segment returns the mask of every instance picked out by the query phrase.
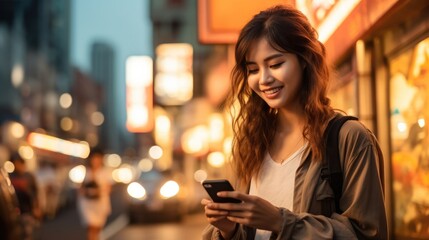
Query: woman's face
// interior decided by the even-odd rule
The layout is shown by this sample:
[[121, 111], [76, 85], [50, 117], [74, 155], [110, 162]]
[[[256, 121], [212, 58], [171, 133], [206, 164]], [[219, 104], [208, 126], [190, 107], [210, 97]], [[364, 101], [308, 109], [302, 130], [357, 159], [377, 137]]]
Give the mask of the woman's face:
[[256, 93], [272, 108], [278, 109], [282, 108], [289, 109], [299, 106], [299, 91], [301, 86], [303, 69], [296, 55], [291, 53], [283, 53], [278, 51], [271, 47], [271, 46], [265, 38], [262, 38], [253, 44], [246, 59], [246, 63], [248, 74], [248, 84], [252, 90]]

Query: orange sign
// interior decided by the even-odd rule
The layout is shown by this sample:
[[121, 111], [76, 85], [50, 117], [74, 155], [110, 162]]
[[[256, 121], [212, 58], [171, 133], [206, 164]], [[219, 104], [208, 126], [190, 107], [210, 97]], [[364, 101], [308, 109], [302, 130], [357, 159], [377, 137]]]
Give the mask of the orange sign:
[[286, 4], [294, 5], [295, 0], [251, 0], [253, 1], [245, 0], [198, 0], [198, 32], [199, 42], [206, 44], [231, 44], [235, 43], [241, 29], [253, 16], [261, 11], [266, 9], [275, 5]]

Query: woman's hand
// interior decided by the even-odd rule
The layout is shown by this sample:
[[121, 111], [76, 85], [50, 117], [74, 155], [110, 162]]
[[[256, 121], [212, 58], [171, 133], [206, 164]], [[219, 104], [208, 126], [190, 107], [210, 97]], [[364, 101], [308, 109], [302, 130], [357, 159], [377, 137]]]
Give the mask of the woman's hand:
[[238, 192], [238, 191], [218, 192], [218, 196], [223, 197], [230, 197], [238, 199], [242, 201], [242, 203], [215, 203], [208, 201], [211, 203], [206, 204], [206, 215], [214, 216], [216, 217], [211, 219], [213, 222], [219, 221], [223, 224], [231, 222], [241, 224], [260, 229], [271, 231], [277, 233], [282, 229], [283, 218], [279, 209], [266, 200], [259, 197]]
[[205, 206], [204, 211], [205, 209], [205, 214], [209, 223], [221, 231], [222, 236], [226, 239], [229, 239], [234, 233], [235, 228], [237, 224], [231, 221], [230, 221], [226, 218], [228, 213], [228, 211], [224, 210], [221, 209], [223, 208], [216, 208], [216, 205], [214, 206], [212, 201], [207, 199], [202, 199], [201, 204]]

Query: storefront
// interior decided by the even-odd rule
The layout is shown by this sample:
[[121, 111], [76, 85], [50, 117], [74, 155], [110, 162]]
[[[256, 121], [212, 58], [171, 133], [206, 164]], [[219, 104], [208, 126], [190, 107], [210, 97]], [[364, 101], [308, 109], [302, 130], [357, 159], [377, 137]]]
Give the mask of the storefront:
[[[426, 123], [429, 119], [429, 13], [425, 19], [405, 30], [403, 37], [393, 41], [398, 42], [403, 41], [403, 45], [390, 52], [386, 52], [386, 57], [389, 67], [389, 93], [390, 131], [391, 135], [390, 139], [392, 174], [393, 212], [396, 239], [429, 239], [429, 132], [429, 128]], [[391, 45], [399, 45], [392, 42]]]
[[344, 110], [348, 113], [357, 115], [376, 133], [385, 154], [386, 172], [386, 198], [392, 239], [429, 239], [429, 128], [426, 123], [429, 118], [429, 3], [425, 1], [403, 1], [407, 4], [398, 5], [386, 12], [383, 17], [365, 32], [353, 46], [349, 48], [336, 64], [336, 75], [330, 96], [334, 106]]
[[428, 37], [412, 45], [403, 52], [389, 59], [390, 67], [390, 81], [391, 143], [391, 151], [394, 203], [394, 216], [395, 232], [406, 237], [414, 236], [429, 239], [429, 136], [429, 128], [426, 123], [429, 119], [429, 32]]

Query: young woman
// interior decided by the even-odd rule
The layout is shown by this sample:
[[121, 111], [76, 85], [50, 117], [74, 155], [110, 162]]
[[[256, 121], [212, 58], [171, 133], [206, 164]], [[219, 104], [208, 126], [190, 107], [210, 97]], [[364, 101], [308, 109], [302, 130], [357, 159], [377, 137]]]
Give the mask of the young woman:
[[235, 131], [232, 157], [239, 186], [248, 191], [220, 192], [220, 196], [238, 198], [242, 203], [215, 203], [207, 199], [202, 200], [209, 225], [202, 234], [204, 239], [387, 239], [388, 235], [384, 201], [382, 170], [382, 159], [377, 141], [371, 132], [358, 121], [348, 121], [341, 127], [338, 146], [343, 174], [343, 189], [340, 201], [340, 211], [331, 210], [329, 214], [322, 214], [327, 200], [331, 207], [334, 201], [332, 190], [327, 181], [320, 178], [323, 147], [323, 135], [328, 122], [336, 115], [327, 96], [329, 72], [325, 58], [325, 48], [317, 39], [317, 33], [302, 13], [294, 8], [285, 6], [277, 6], [261, 12], [245, 25], [240, 34], [235, 49], [236, 64], [232, 73], [232, 92], [230, 102], [239, 101], [240, 107], [233, 125]]

